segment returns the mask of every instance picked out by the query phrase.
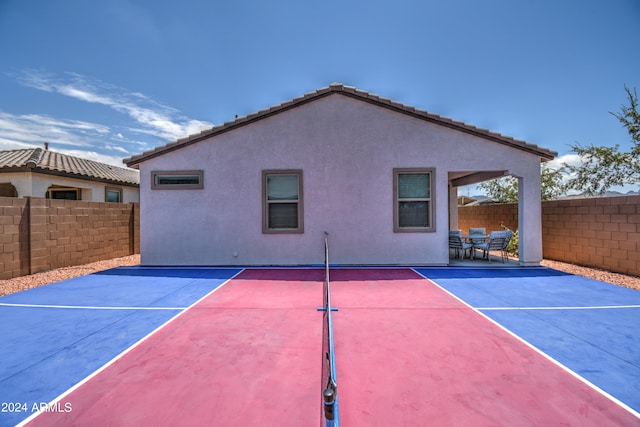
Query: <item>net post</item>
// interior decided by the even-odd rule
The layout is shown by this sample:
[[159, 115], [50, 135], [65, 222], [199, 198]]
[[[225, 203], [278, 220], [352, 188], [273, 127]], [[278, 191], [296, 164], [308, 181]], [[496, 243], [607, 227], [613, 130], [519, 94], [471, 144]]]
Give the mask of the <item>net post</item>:
[[327, 381], [322, 392], [323, 410], [326, 423], [326, 427], [339, 427], [338, 400], [337, 392], [335, 360], [333, 331], [332, 312], [338, 310], [331, 306], [330, 278], [329, 247], [328, 237], [329, 233], [325, 231], [324, 236], [325, 279], [324, 284], [324, 306], [322, 310], [324, 313], [324, 321], [326, 352], [323, 351], [326, 358], [323, 362], [323, 369], [326, 369]]
[[323, 391], [325, 420], [329, 421], [333, 421], [335, 418], [335, 392], [332, 388], [328, 388]]
[[329, 248], [328, 241], [329, 233], [326, 231], [324, 231], [324, 250], [325, 272], [325, 285], [329, 286], [328, 285], [329, 279]]

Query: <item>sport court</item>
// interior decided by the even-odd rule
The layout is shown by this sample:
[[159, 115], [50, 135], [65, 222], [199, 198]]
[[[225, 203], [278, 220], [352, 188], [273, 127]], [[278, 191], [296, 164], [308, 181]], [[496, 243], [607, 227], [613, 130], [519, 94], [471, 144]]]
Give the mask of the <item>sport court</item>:
[[[0, 425], [58, 426], [75, 425], [246, 425], [325, 426], [322, 398], [323, 382], [323, 287], [326, 272], [321, 268], [161, 268], [127, 267], [86, 276], [0, 298], [0, 328], [5, 344], [0, 351], [0, 399], [3, 403]], [[333, 328], [335, 348], [338, 412], [335, 425], [351, 426], [546, 425], [616, 426], [640, 425], [640, 341], [636, 330], [640, 320], [640, 292], [543, 268], [330, 268]]]

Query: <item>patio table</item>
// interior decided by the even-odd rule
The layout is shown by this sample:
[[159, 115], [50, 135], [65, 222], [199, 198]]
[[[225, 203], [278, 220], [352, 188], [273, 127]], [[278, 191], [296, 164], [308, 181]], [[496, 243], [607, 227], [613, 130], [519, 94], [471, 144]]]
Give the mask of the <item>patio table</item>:
[[476, 245], [482, 243], [486, 242], [486, 241], [489, 237], [489, 235], [485, 234], [463, 234], [462, 239], [472, 244], [471, 253], [470, 259], [475, 259], [475, 253]]

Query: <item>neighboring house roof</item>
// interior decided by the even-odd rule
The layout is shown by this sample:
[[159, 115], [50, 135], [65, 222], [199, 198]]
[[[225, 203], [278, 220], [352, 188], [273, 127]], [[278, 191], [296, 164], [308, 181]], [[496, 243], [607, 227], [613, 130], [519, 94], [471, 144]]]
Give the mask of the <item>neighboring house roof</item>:
[[29, 149], [21, 149], [0, 151], [0, 172], [35, 172], [101, 182], [124, 185], [139, 186], [139, 171], [114, 166], [103, 163], [64, 154], [39, 148], [31, 148]]
[[244, 126], [324, 97], [336, 94], [347, 96], [423, 120], [474, 135], [537, 155], [544, 161], [552, 159], [558, 154], [550, 150], [494, 132], [411, 107], [373, 94], [340, 84], [335, 83], [327, 87], [323, 88], [264, 110], [245, 116], [190, 136], [131, 157], [122, 161], [130, 167], [135, 167], [140, 163], [150, 159], [240, 127]]
[[497, 204], [501, 203], [497, 201], [490, 197], [486, 197], [466, 204], [463, 206], [480, 206], [487, 205]]

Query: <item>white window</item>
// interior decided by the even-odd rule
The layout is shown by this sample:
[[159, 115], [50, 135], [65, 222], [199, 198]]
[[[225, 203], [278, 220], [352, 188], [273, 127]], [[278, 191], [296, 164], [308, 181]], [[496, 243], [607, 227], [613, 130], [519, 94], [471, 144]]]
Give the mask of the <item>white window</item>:
[[105, 190], [105, 200], [106, 202], [115, 203], [122, 203], [122, 189], [117, 188], [113, 188], [107, 187]]
[[434, 207], [433, 204], [433, 183], [434, 169], [419, 168], [421, 169], [394, 169], [394, 232], [418, 232], [435, 231], [433, 216]]
[[263, 233], [303, 233], [302, 185], [302, 170], [268, 170], [263, 172]]

